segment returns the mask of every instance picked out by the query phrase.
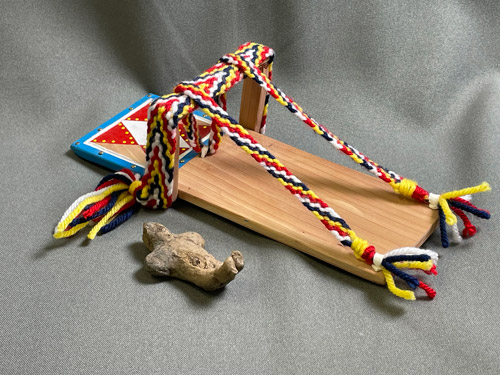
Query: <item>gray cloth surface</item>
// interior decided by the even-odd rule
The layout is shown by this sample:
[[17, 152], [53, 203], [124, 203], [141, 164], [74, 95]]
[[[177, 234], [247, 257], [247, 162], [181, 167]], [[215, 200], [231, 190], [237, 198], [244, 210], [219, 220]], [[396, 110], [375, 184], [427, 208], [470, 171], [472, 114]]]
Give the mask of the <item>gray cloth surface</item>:
[[[0, 220], [0, 374], [279, 374], [382, 373], [497, 374], [500, 367], [500, 334], [498, 249], [499, 231], [497, 222], [499, 177], [496, 157], [500, 136], [500, 8], [497, 1], [261, 1], [241, 2], [219, 1], [1, 1], [0, 91], [2, 184]], [[438, 193], [489, 181], [495, 190], [474, 197], [474, 202], [492, 210], [492, 221], [475, 221], [480, 233], [460, 246], [441, 249], [437, 232], [423, 246], [440, 252], [439, 275], [428, 279], [439, 294], [434, 301], [408, 302], [394, 297], [385, 287], [377, 286], [259, 235], [180, 200], [168, 212], [142, 211], [116, 231], [86, 243], [83, 236], [57, 241], [50, 238], [54, 226], [71, 201], [91, 190], [106, 171], [74, 156], [68, 145], [148, 92], [168, 93], [179, 80], [192, 78], [249, 39], [276, 49], [274, 81], [318, 121], [378, 162]], [[152, 278], [142, 267], [147, 252], [141, 241], [142, 221], [161, 221], [175, 232], [194, 230], [204, 235], [209, 250], [220, 260], [237, 248], [246, 256], [245, 270], [223, 291], [209, 294], [185, 282]], [[274, 101], [269, 110], [268, 135], [343, 165], [357, 168], [350, 160], [332, 149]], [[237, 114], [239, 90], [230, 96], [230, 112]]]

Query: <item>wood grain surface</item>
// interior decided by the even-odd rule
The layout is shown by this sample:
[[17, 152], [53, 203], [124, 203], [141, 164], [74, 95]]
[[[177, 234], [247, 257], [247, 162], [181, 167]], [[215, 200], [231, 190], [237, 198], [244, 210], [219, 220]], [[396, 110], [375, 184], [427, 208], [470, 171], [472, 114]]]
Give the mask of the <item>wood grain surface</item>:
[[[332, 234], [293, 196], [248, 155], [225, 136], [216, 154], [205, 158], [196, 157], [179, 170], [179, 197], [198, 206], [273, 239], [375, 283], [385, 284], [382, 273], [373, 271], [371, 267], [355, 258], [350, 248], [342, 246]], [[384, 253], [403, 246], [420, 246], [436, 228], [438, 214], [425, 205], [397, 195], [391, 187], [372, 176], [341, 166], [252, 131], [251, 134], [336, 211], [340, 214], [357, 234], [375, 246], [378, 252]]]

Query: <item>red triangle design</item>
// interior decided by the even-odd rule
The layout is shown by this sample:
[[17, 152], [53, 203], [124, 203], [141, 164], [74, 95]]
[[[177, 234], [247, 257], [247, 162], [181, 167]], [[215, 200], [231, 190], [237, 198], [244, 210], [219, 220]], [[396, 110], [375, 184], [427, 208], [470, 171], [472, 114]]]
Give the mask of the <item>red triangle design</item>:
[[147, 104], [140, 109], [134, 112], [129, 113], [129, 114], [126, 119], [126, 120], [135, 121], [147, 121], [148, 111], [150, 104]]
[[105, 132], [94, 139], [93, 138], [93, 142], [98, 143], [118, 144], [125, 145], [137, 145], [138, 143], [132, 135], [128, 130], [122, 123], [118, 123], [118, 124], [114, 126], [110, 129]]

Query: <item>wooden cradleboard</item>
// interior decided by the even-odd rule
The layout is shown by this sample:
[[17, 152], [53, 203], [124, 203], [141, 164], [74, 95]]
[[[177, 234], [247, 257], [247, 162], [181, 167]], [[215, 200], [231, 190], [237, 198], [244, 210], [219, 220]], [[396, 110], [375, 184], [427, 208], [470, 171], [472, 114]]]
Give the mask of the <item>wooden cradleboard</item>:
[[[158, 98], [151, 93], [72, 145], [77, 154], [118, 171], [103, 178], [94, 191], [81, 196], [66, 211], [54, 230], [54, 238], [69, 238], [90, 224], [88, 240], [111, 231], [130, 218], [140, 206], [167, 209], [179, 197], [260, 233], [373, 282], [383, 284], [396, 296], [409, 300], [417, 299], [414, 290], [421, 289], [432, 300], [437, 293], [424, 282], [405, 270], [421, 270], [428, 274], [436, 274], [437, 252], [418, 248], [432, 232], [439, 220], [442, 246], [449, 247], [447, 225], [454, 243], [475, 234], [476, 230], [465, 212], [488, 220], [490, 213], [471, 204], [467, 195], [490, 190], [488, 183], [440, 194], [430, 193], [416, 183], [384, 168], [336, 136], [306, 113], [300, 106], [273, 83], [271, 69], [274, 57], [273, 49], [257, 43], [248, 42], [240, 46], [236, 52], [222, 56], [217, 63], [192, 80], [179, 82], [170, 93]], [[372, 173], [374, 177], [335, 164], [262, 135], [266, 129], [267, 105], [270, 97], [275, 99], [332, 146]], [[235, 84], [244, 80], [239, 121], [226, 112], [226, 94]], [[405, 282], [409, 288], [405, 290], [396, 286], [395, 277]], [[458, 215], [465, 226], [460, 235], [457, 224]], [[184, 263], [196, 267], [200, 262], [194, 258]]]
[[[223, 139], [217, 153], [205, 158], [196, 157], [184, 146], [181, 150], [178, 191], [180, 198], [266, 236], [380, 285], [385, 283], [383, 275], [355, 258], [351, 249], [343, 246], [290, 194], [254, 161], [228, 139]], [[378, 181], [375, 177], [341, 166], [252, 131], [252, 136], [270, 151], [304, 182], [338, 212], [360, 236], [376, 247], [378, 252], [382, 254], [394, 249], [406, 246], [420, 246], [433, 231], [437, 223], [437, 213], [424, 205], [395, 194], [391, 187]], [[118, 134], [115, 127], [122, 127], [124, 122], [133, 120], [141, 124], [147, 132], [145, 119], [134, 116], [139, 111], [142, 115], [154, 96], [150, 94], [128, 108], [84, 137], [73, 143], [72, 148], [78, 155], [116, 170], [125, 167], [142, 173], [145, 160], [143, 137], [136, 132], [135, 142], [124, 143], [120, 148], [109, 144], [110, 136]], [[239, 123], [253, 129], [260, 121], [258, 114], [262, 113], [263, 97], [253, 81], [245, 79]], [[210, 122], [200, 114], [198, 120], [202, 128]], [[91, 148], [103, 140], [107, 141], [98, 148]]]

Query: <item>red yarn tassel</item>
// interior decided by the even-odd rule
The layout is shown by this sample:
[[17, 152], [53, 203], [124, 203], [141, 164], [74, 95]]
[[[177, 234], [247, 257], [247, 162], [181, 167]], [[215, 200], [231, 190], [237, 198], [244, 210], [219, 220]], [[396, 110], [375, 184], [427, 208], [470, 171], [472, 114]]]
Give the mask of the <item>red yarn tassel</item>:
[[470, 221], [464, 212], [458, 208], [451, 206], [450, 208], [452, 209], [454, 213], [462, 219], [464, 225], [464, 229], [463, 230], [462, 235], [464, 238], [468, 238], [472, 237], [476, 234], [477, 230], [476, 228]]

